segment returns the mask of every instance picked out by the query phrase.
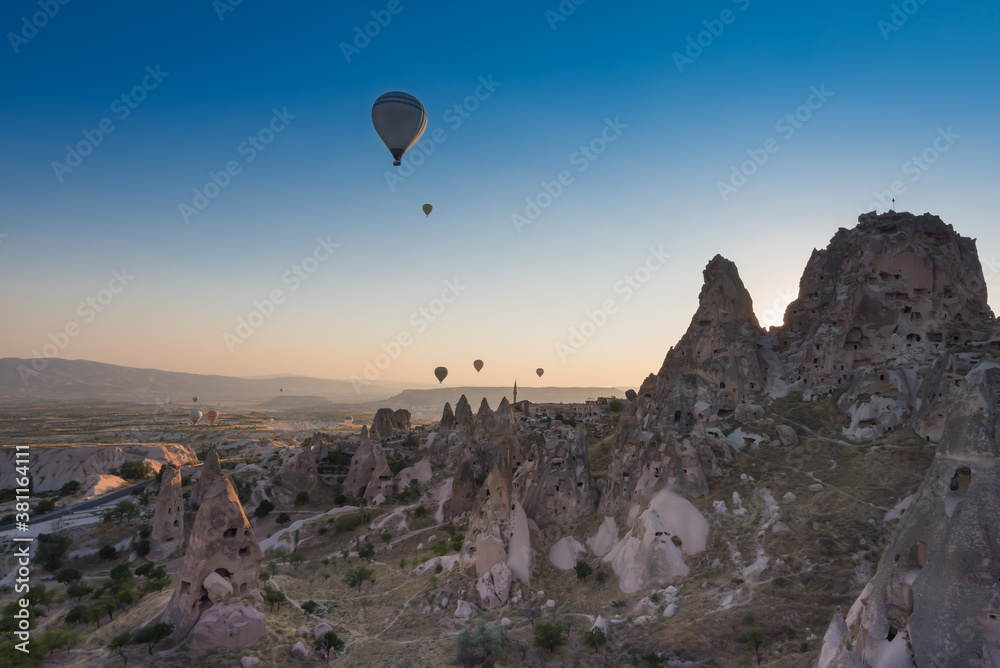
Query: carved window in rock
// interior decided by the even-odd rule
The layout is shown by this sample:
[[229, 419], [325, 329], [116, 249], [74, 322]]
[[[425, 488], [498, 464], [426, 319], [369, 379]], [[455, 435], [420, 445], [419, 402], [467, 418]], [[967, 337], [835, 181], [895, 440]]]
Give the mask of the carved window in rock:
[[237, 532], [237, 528], [233, 527], [231, 527], [224, 532], [223, 537], [226, 538], [232, 538], [236, 536]]

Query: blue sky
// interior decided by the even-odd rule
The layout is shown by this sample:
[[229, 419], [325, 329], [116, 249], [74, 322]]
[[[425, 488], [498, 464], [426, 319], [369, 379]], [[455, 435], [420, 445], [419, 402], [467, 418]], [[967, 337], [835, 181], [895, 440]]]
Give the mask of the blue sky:
[[[499, 5], [409, 0], [291, 5], [252, 0], [140, 3], [6, 2], [0, 11], [2, 73], [0, 290], [0, 356], [48, 355], [191, 372], [251, 375], [286, 373], [364, 379], [427, 382], [438, 364], [453, 369], [447, 383], [638, 386], [691, 321], [705, 264], [718, 252], [737, 263], [763, 323], [776, 325], [809, 255], [897, 183], [897, 209], [935, 213], [978, 242], [992, 296], [1000, 287], [1000, 228], [993, 202], [999, 118], [1000, 2], [842, 2], [835, 6], [750, 0], [685, 3], [529, 2]], [[371, 103], [391, 89], [415, 94], [428, 110], [427, 133], [398, 169], [371, 126]], [[181, 215], [214, 175], [226, 183], [197, 215]], [[514, 225], [531, 208], [525, 199], [546, 205], [529, 225]], [[565, 184], [550, 202], [545, 191], [562, 173]], [[87, 154], [76, 164], [67, 151], [82, 144]], [[470, 362], [479, 356], [487, 365], [477, 377]], [[252, 135], [272, 141], [250, 150]]]

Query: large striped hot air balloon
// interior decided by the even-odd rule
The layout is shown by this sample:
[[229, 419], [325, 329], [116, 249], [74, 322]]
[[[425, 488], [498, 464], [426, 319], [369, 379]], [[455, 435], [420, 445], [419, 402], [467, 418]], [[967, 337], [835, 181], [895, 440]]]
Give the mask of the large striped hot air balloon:
[[201, 411], [197, 410], [192, 410], [189, 414], [189, 418], [193, 424], [197, 424], [203, 415]]
[[214, 410], [210, 410], [206, 415], [207, 418], [212, 425], [218, 419], [219, 415], [218, 411]]
[[395, 166], [400, 166], [402, 155], [417, 142], [426, 128], [427, 116], [425, 108], [414, 96], [401, 92], [390, 92], [382, 95], [375, 102], [372, 108], [372, 120], [375, 130], [392, 154]]

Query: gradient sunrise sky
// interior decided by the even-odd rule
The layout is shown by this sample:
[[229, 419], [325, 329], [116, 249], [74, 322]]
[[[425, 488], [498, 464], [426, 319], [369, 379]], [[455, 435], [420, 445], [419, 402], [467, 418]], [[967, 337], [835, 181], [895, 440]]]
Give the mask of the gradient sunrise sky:
[[[730, 0], [690, 3], [531, 2], [497, 3], [394, 1], [317, 3], [216, 0], [138, 3], [38, 0], [3, 3], [0, 232], [0, 358], [45, 355], [188, 372], [248, 376], [284, 373], [346, 378], [432, 383], [435, 366], [449, 366], [448, 384], [638, 385], [682, 334], [696, 307], [704, 266], [717, 252], [736, 262], [763, 325], [778, 324], [810, 254], [864, 211], [885, 209], [895, 181], [897, 210], [934, 213], [977, 242], [991, 296], [1000, 291], [1000, 228], [995, 200], [1000, 108], [1000, 5], [995, 0], [813, 3]], [[371, 104], [393, 89], [414, 94], [428, 110], [428, 132], [399, 169], [371, 126]], [[477, 356], [487, 363], [478, 376], [471, 365]]]

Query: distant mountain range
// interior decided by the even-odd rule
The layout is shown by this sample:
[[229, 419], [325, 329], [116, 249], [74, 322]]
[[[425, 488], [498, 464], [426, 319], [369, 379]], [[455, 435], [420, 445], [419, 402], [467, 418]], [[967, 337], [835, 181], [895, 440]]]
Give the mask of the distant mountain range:
[[[247, 378], [194, 374], [128, 367], [89, 361], [57, 359], [33, 360], [3, 357], [0, 361], [0, 401], [115, 402], [189, 404], [197, 395], [199, 406], [207, 407], [222, 402], [245, 403], [272, 409], [347, 408], [373, 411], [383, 407], [408, 410], [416, 417], [428, 418], [439, 417], [445, 403], [455, 404], [464, 393], [475, 411], [484, 397], [494, 410], [504, 396], [513, 401], [512, 387], [439, 387], [427, 389], [407, 389], [405, 384], [391, 382], [356, 385], [348, 381], [323, 379], [300, 376], [278, 376], [263, 378]], [[518, 399], [541, 403], [581, 403], [590, 398], [625, 394], [623, 389], [606, 387], [526, 387], [518, 389]]]
[[376, 383], [360, 385], [357, 392], [352, 382], [297, 376], [258, 378], [245, 378], [185, 373], [127, 367], [90, 361], [57, 359], [33, 360], [4, 358], [0, 360], [0, 400], [126, 402], [187, 404], [197, 395], [200, 405], [222, 402], [260, 403], [285, 395], [319, 397], [334, 403], [354, 403], [377, 400], [388, 397], [406, 386], [400, 383]]

